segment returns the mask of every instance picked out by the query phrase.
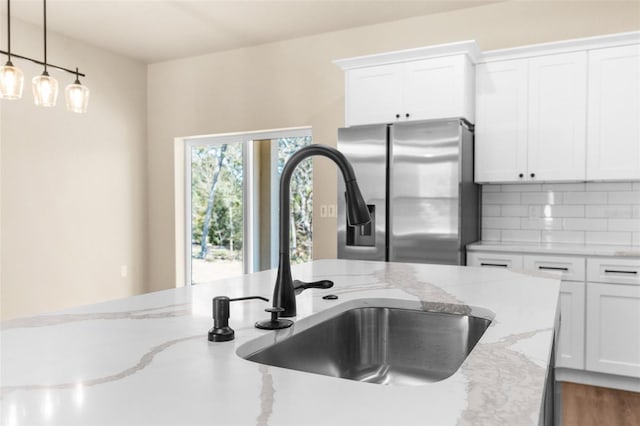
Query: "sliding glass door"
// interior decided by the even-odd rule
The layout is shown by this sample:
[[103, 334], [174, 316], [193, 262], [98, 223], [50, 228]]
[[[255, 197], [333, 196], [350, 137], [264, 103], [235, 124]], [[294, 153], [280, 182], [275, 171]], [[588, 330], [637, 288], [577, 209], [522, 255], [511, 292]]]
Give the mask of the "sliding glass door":
[[[278, 245], [278, 210], [279, 180], [284, 164], [293, 153], [312, 141], [309, 129], [293, 129], [280, 131], [191, 138], [185, 141], [186, 221], [186, 282], [190, 284], [203, 283], [251, 272], [277, 267]], [[291, 236], [292, 264], [311, 260], [312, 234], [312, 170], [311, 159], [307, 159], [297, 167], [291, 182], [291, 206], [292, 222]]]
[[243, 265], [244, 225], [244, 163], [243, 159], [244, 143], [239, 141], [224, 143], [208, 143], [192, 144], [188, 147], [190, 159], [190, 223], [191, 283], [195, 284], [242, 274], [244, 270]]

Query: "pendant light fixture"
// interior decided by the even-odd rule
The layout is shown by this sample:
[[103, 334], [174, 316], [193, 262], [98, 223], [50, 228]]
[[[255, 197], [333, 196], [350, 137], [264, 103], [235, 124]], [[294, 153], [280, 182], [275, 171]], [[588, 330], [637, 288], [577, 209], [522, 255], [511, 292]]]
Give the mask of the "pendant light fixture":
[[8, 31], [7, 40], [7, 53], [8, 59], [5, 65], [0, 68], [0, 99], [20, 99], [22, 96], [24, 77], [22, 71], [11, 63], [11, 45], [10, 12], [10, 0], [7, 0], [7, 27]]
[[70, 84], [65, 88], [65, 92], [66, 104], [68, 110], [74, 112], [79, 113], [85, 113], [88, 105], [89, 95], [89, 89], [85, 86], [80, 83], [78, 74], [78, 70], [76, 67], [76, 79], [74, 83]]
[[21, 98], [24, 78], [20, 69], [14, 67], [11, 61], [12, 57], [23, 59], [45, 66], [42, 74], [32, 79], [32, 89], [34, 97], [34, 102], [36, 106], [52, 107], [56, 105], [58, 90], [58, 83], [56, 79], [49, 75], [48, 68], [53, 68], [70, 73], [75, 75], [75, 81], [67, 86], [65, 90], [67, 109], [73, 112], [82, 113], [86, 112], [89, 98], [89, 89], [80, 83], [79, 78], [85, 76], [75, 67], [75, 71], [48, 63], [47, 54], [47, 7], [46, 0], [43, 0], [44, 44], [44, 62], [10, 52], [10, 0], [7, 0], [8, 40], [7, 52], [0, 49], [0, 53], [7, 55], [8, 59], [6, 65], [0, 68], [0, 99], [17, 99]]
[[57, 80], [49, 75], [47, 68], [47, 25], [46, 0], [43, 0], [44, 33], [44, 70], [42, 74], [33, 78], [32, 81], [34, 100], [36, 106], [51, 107], [55, 106], [58, 93], [58, 84]]

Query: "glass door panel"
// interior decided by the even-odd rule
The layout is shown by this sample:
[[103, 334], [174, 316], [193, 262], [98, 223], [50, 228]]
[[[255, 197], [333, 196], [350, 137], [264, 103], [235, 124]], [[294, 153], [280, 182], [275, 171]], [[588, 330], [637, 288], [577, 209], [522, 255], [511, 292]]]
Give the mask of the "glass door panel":
[[244, 195], [243, 182], [244, 176], [243, 153], [243, 143], [208, 143], [189, 146], [191, 187], [190, 192], [190, 206], [191, 284], [208, 282], [227, 277], [241, 275], [243, 271], [243, 225]]

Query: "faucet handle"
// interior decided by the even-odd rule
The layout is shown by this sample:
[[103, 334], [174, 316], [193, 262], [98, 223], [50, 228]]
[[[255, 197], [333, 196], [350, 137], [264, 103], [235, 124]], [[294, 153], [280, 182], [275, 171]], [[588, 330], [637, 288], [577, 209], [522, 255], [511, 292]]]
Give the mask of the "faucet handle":
[[265, 311], [271, 314], [271, 318], [267, 320], [264, 320], [256, 322], [255, 327], [260, 329], [273, 330], [286, 328], [290, 327], [294, 322], [290, 320], [278, 318], [280, 313], [284, 311], [284, 308], [278, 307], [272, 307], [270, 308], [266, 308]]

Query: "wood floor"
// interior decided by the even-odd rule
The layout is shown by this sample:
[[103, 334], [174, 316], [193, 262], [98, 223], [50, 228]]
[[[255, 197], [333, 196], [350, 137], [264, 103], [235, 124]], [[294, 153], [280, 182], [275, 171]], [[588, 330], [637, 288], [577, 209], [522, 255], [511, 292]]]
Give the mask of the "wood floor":
[[640, 393], [631, 392], [563, 382], [561, 391], [562, 399], [562, 426], [640, 426]]

